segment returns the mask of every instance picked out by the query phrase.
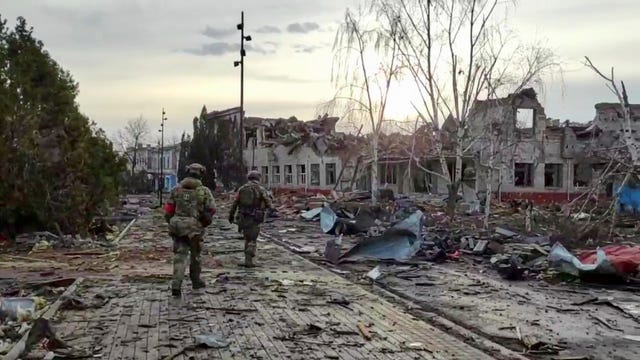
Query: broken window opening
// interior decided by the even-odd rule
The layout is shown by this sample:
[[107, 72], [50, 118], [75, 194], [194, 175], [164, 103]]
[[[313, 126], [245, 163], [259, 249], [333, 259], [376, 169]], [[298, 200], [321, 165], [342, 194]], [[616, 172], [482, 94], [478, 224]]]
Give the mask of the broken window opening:
[[274, 130], [270, 128], [265, 128], [264, 131], [264, 135], [263, 139], [266, 140], [272, 140], [276, 138], [277, 137]]
[[535, 110], [531, 109], [517, 108], [516, 111], [516, 128], [521, 129], [532, 129], [534, 126], [534, 122]]
[[245, 148], [248, 148], [250, 143], [254, 148], [256, 146], [257, 140], [257, 129], [255, 128], [245, 128]]
[[293, 169], [292, 165], [285, 165], [284, 176], [285, 174], [285, 184], [293, 184]]
[[300, 165], [297, 165], [297, 184], [300, 185], [306, 185], [306, 165], [302, 164], [298, 164]]
[[533, 164], [529, 163], [514, 163], [514, 186], [521, 187], [533, 187]]
[[380, 184], [393, 184], [393, 185], [397, 184], [397, 176], [398, 168], [397, 164], [381, 164], [379, 168], [379, 174]]
[[267, 166], [262, 166], [261, 175], [262, 175], [262, 179], [264, 184], [268, 184], [269, 178], [269, 167]]
[[310, 171], [310, 177], [311, 175], [310, 181], [310, 185], [315, 186], [319, 186], [320, 184], [320, 164], [311, 164]]
[[574, 164], [573, 171], [574, 176], [573, 177], [573, 187], [587, 187], [591, 185], [593, 177], [593, 169], [590, 165], [582, 163], [583, 164]]
[[545, 164], [545, 187], [554, 187], [558, 188], [563, 186], [562, 178], [563, 172], [563, 164]]
[[336, 164], [334, 163], [329, 163], [325, 164], [325, 175], [326, 185], [334, 185], [336, 182]]
[[280, 166], [278, 165], [272, 167], [273, 172], [272, 179], [272, 184], [279, 184], [281, 183], [280, 178]]

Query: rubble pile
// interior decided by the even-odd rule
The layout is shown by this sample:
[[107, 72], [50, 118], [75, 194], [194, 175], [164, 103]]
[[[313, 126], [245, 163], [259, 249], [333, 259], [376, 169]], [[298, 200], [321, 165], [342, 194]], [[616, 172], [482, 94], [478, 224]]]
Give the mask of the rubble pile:
[[55, 234], [48, 231], [42, 231], [28, 232], [17, 235], [11, 246], [11, 251], [17, 253], [25, 252], [32, 253], [46, 252], [52, 249], [58, 248], [89, 249], [114, 247], [119, 236], [128, 225], [139, 216], [147, 214], [158, 207], [156, 198], [148, 196], [128, 196], [121, 199], [121, 206], [117, 209], [110, 209], [111, 216], [96, 216], [88, 227], [88, 233], [84, 236], [80, 234]]
[[[348, 258], [352, 261], [363, 258], [383, 260], [444, 262], [449, 261], [462, 261], [485, 265], [507, 280], [550, 278], [559, 275], [589, 281], [595, 279], [579, 264], [597, 264], [598, 273], [611, 276], [601, 281], [611, 282], [632, 281], [637, 277], [640, 266], [640, 247], [603, 247], [607, 255], [589, 257], [580, 252], [576, 259], [567, 249], [586, 249], [597, 255], [596, 246], [637, 241], [637, 218], [619, 216], [612, 237], [608, 237], [609, 219], [604, 208], [593, 209], [588, 213], [567, 214], [566, 208], [556, 204], [527, 209], [528, 203], [521, 201], [493, 203], [488, 230], [483, 227], [484, 214], [462, 215], [451, 218], [445, 214], [446, 198], [424, 194], [396, 196], [392, 193], [380, 194], [381, 201], [375, 207], [368, 204], [371, 196], [369, 192], [332, 192], [330, 196], [290, 191], [276, 197], [278, 215], [288, 219], [297, 217], [305, 221], [319, 221], [321, 232], [335, 236], [326, 243], [325, 256], [333, 264]], [[417, 231], [396, 234], [397, 226], [410, 219], [417, 227]], [[344, 235], [353, 237], [358, 241], [356, 246], [343, 252], [341, 248]], [[603, 264], [609, 264], [608, 271], [601, 271]], [[625, 263], [616, 268], [616, 259]], [[569, 272], [565, 263], [574, 264]], [[559, 263], [558, 257], [564, 259], [564, 265]], [[558, 255], [561, 248], [567, 253]]]

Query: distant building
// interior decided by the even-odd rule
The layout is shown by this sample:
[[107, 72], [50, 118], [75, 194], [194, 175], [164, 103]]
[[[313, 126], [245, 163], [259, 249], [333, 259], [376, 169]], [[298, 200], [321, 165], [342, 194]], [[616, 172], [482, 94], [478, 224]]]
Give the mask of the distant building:
[[[178, 168], [180, 152], [180, 143], [173, 145], [168, 145], [164, 146], [164, 150], [161, 157], [161, 146], [141, 145], [138, 149], [135, 171], [139, 173], [144, 171], [147, 175], [149, 182], [150, 191], [157, 191], [161, 184], [160, 179], [164, 178], [164, 187], [163, 191], [167, 192], [177, 185], [178, 181]], [[160, 160], [163, 164], [162, 174], [160, 174]], [[128, 168], [131, 168], [130, 163]]]

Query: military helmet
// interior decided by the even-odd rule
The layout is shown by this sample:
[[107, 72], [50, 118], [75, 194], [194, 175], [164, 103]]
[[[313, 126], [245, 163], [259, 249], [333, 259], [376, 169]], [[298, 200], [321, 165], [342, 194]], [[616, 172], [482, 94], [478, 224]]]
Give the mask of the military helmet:
[[247, 174], [247, 179], [249, 180], [253, 180], [260, 181], [261, 177], [261, 173], [259, 171], [253, 170]]
[[206, 173], [206, 167], [200, 164], [196, 163], [191, 163], [193, 164], [188, 165], [186, 169], [188, 174], [194, 174], [202, 176]]

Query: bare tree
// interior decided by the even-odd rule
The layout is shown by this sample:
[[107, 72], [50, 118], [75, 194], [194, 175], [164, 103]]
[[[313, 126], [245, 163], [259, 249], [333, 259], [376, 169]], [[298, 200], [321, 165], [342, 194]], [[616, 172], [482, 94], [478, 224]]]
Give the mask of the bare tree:
[[392, 83], [400, 73], [401, 67], [398, 58], [398, 41], [394, 39], [397, 35], [393, 23], [389, 25], [388, 29], [379, 27], [376, 21], [370, 27], [365, 18], [361, 17], [357, 19], [351, 11], [347, 10], [342, 24], [337, 32], [334, 48], [336, 59], [332, 79], [338, 90], [332, 103], [337, 104], [342, 103], [347, 109], [346, 113], [348, 118], [364, 121], [370, 128], [370, 139], [371, 189], [373, 205], [377, 202], [377, 193], [379, 185], [378, 172], [379, 157], [378, 148], [379, 137], [386, 119], [387, 104]]
[[622, 113], [622, 137], [624, 145], [626, 149], [626, 153], [623, 159], [629, 159], [630, 163], [623, 164], [626, 169], [623, 179], [618, 189], [615, 193], [609, 210], [612, 214], [610, 231], [609, 232], [609, 237], [613, 236], [613, 230], [615, 226], [617, 213], [615, 207], [618, 203], [621, 192], [628, 182], [635, 171], [640, 164], [640, 144], [634, 137], [634, 132], [632, 128], [632, 120], [631, 107], [628, 98], [628, 96], [624, 82], [620, 80], [620, 88], [616, 82], [614, 69], [612, 66], [609, 77], [606, 75], [595, 66], [589, 57], [585, 57], [585, 65], [592, 70], [604, 80], [608, 89], [616, 96], [619, 102]]
[[119, 130], [116, 134], [116, 142], [119, 146], [127, 158], [130, 164], [130, 169], [132, 178], [135, 174], [135, 170], [138, 162], [140, 147], [150, 134], [149, 126], [147, 121], [141, 114], [139, 117], [129, 120], [124, 128]]
[[[391, 38], [397, 42], [398, 52], [404, 72], [415, 84], [419, 98], [411, 104], [425, 123], [431, 124], [437, 141], [436, 149], [443, 177], [448, 179], [450, 199], [455, 200], [462, 180], [463, 159], [475, 141], [468, 132], [470, 116], [476, 100], [517, 91], [527, 86], [540, 84], [543, 76], [554, 70], [559, 66], [552, 51], [540, 44], [526, 45], [518, 41], [516, 36], [504, 30], [505, 20], [499, 17], [500, 9], [510, 5], [498, 0], [371, 0], [372, 9], [378, 17], [386, 19], [387, 23], [394, 24], [393, 32], [398, 34]], [[455, 128], [447, 144], [442, 126], [447, 117], [454, 118]], [[454, 173], [450, 175], [446, 159], [450, 156], [455, 158]], [[450, 152], [445, 152], [445, 145], [450, 145]]]

